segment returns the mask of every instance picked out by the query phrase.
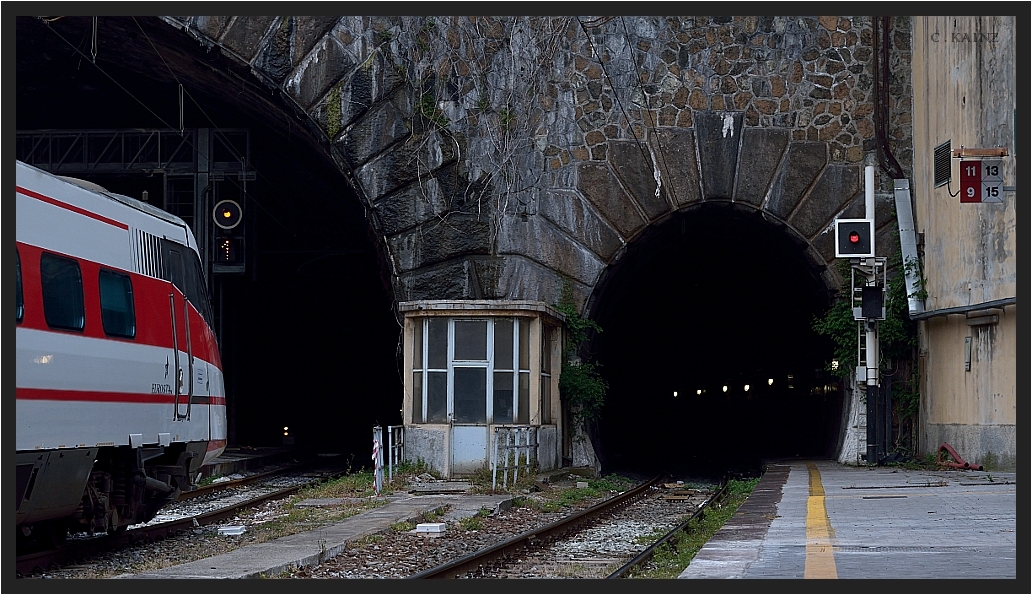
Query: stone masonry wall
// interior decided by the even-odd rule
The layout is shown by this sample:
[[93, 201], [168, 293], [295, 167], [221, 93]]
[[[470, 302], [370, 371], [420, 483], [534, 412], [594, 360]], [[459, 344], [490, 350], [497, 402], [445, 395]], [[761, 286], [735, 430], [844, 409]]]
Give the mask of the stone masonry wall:
[[[345, 17], [164, 17], [168, 23], [249, 65], [257, 78], [286, 97], [288, 108], [306, 116], [365, 204], [393, 269], [396, 299], [529, 299], [555, 303], [562, 279], [570, 280], [581, 303], [587, 302], [606, 269], [645, 228], [681, 211], [720, 206], [757, 212], [802, 245], [804, 254], [832, 290], [840, 281], [826, 264], [834, 258], [830, 227], [834, 218], [863, 215], [862, 166], [875, 163], [876, 137], [872, 17], [805, 16], [801, 17]], [[888, 146], [907, 173], [911, 164], [909, 19], [893, 19]], [[878, 199], [880, 236], [892, 231], [891, 199]]]

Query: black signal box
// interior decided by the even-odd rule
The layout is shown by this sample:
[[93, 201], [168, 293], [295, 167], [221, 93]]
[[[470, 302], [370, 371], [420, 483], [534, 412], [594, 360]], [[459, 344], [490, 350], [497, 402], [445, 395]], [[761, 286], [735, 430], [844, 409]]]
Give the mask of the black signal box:
[[835, 221], [835, 257], [840, 258], [857, 258], [874, 257], [873, 221], [865, 219], [841, 219]]

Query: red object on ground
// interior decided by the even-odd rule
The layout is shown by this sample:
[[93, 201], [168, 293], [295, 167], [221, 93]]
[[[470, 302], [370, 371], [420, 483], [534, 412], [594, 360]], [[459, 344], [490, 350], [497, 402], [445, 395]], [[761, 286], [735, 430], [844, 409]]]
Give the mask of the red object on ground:
[[[937, 463], [940, 465], [948, 466], [961, 469], [969, 469], [983, 471], [983, 465], [974, 465], [967, 462], [962, 458], [959, 455], [951, 445], [947, 443], [942, 443], [938, 450], [937, 459]], [[943, 451], [948, 452], [955, 462], [942, 461], [942, 457]]]

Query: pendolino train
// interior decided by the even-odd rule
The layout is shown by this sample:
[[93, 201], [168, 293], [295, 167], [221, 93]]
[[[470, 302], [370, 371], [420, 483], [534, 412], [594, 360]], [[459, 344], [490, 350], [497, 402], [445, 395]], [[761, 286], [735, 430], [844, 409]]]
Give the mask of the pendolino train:
[[116, 531], [152, 519], [161, 507], [176, 499], [203, 465], [223, 452], [227, 437], [226, 405], [221, 362], [196, 241], [189, 227], [179, 218], [138, 200], [111, 193], [91, 183], [55, 176], [18, 161], [16, 175], [17, 300], [16, 305], [16, 489], [18, 537], [62, 539], [68, 531]]

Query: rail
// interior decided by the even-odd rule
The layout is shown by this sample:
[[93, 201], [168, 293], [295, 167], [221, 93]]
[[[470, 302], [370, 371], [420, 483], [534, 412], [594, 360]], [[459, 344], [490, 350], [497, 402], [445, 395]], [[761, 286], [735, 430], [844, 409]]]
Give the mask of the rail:
[[559, 520], [543, 527], [531, 530], [510, 539], [438, 566], [407, 577], [411, 579], [444, 579], [460, 577], [472, 572], [480, 571], [525, 549], [536, 547], [575, 530], [596, 519], [603, 514], [619, 506], [627, 504], [645, 495], [648, 489], [660, 481], [663, 475], [658, 476], [620, 494], [589, 508]]
[[708, 508], [713, 504], [725, 500], [728, 494], [728, 480], [724, 478], [721, 487], [702, 504], [690, 517], [668, 532], [658, 540], [607, 577], [607, 579], [616, 579], [625, 577], [635, 568], [651, 559], [654, 555], [656, 550], [679, 533], [686, 530], [694, 520], [703, 518]]

